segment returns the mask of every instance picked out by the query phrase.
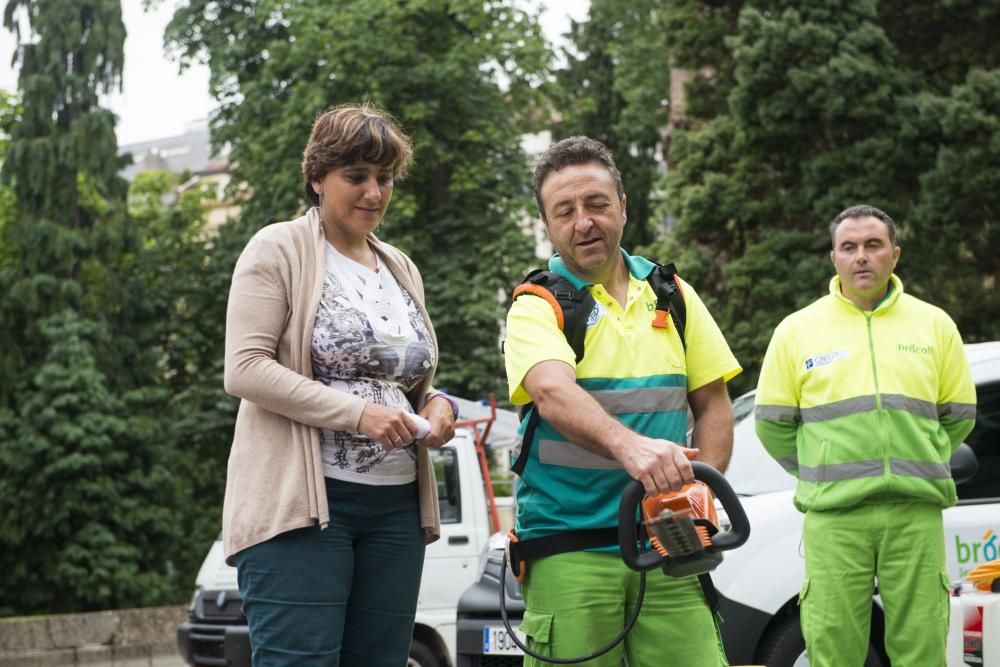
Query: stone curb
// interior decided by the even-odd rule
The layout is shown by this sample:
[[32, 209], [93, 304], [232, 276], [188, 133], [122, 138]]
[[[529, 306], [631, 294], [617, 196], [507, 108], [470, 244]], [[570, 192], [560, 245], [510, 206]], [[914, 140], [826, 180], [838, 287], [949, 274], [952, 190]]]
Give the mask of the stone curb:
[[157, 662], [157, 658], [170, 658], [177, 655], [175, 640], [177, 627], [187, 616], [187, 606], [173, 606], [142, 609], [132, 609], [7, 619], [0, 619], [0, 667], [57, 667], [70, 666], [147, 667]]

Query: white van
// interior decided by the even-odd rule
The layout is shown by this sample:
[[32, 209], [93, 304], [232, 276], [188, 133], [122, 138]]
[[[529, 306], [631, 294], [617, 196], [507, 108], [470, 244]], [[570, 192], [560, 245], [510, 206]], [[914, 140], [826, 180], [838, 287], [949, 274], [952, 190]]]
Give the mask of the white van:
[[[442, 530], [441, 539], [427, 546], [408, 667], [449, 667], [454, 664], [455, 646], [456, 603], [460, 595], [476, 579], [478, 561], [491, 533], [486, 498], [473, 434], [468, 428], [457, 429], [454, 439], [442, 448], [430, 450], [436, 473], [440, 506]], [[189, 665], [199, 666], [251, 667], [250, 642], [245, 618], [242, 613], [235, 568], [225, 565], [221, 539], [216, 539], [199, 571], [188, 620], [179, 626], [177, 637], [180, 653]]]

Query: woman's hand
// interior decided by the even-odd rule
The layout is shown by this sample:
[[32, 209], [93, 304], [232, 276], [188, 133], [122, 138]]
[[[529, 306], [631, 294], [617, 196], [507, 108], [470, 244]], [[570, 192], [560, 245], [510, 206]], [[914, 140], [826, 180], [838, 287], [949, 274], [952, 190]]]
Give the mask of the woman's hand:
[[[408, 417], [406, 411], [381, 405], [368, 401], [361, 415], [358, 426], [358, 431], [380, 444], [387, 451], [403, 447], [413, 442], [416, 435], [416, 427]], [[432, 434], [434, 433], [432, 421]]]
[[455, 419], [450, 402], [442, 396], [436, 395], [425, 403], [424, 407], [419, 414], [428, 420], [431, 425], [430, 433], [419, 441], [419, 445], [436, 448], [440, 447], [452, 439], [455, 433]]

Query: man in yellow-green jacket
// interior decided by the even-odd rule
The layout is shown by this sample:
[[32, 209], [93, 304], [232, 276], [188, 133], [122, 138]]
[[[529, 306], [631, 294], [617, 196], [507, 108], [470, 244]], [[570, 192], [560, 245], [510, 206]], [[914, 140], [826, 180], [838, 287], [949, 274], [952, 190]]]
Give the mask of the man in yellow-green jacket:
[[884, 604], [886, 649], [894, 667], [944, 666], [949, 607], [941, 510], [957, 502], [948, 462], [952, 452], [974, 426], [976, 392], [957, 328], [945, 312], [906, 293], [893, 271], [900, 256], [893, 220], [884, 212], [871, 206], [854, 206], [842, 212], [831, 222], [832, 258], [837, 274], [830, 283], [830, 293], [784, 319], [776, 329], [764, 359], [756, 396], [756, 430], [769, 453], [798, 480], [794, 503], [805, 514], [804, 533], [806, 576], [800, 596], [802, 625], [811, 667], [861, 667], [868, 650], [872, 591], [876, 582]]

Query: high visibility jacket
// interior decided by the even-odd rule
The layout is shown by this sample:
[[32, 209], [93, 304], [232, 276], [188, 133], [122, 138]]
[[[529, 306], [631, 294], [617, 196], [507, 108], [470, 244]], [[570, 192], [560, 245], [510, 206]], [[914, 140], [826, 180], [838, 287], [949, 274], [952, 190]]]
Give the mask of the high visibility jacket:
[[829, 294], [786, 318], [776, 329], [764, 359], [756, 395], [756, 430], [769, 454], [798, 479], [794, 502], [799, 511], [847, 508], [864, 501], [925, 500], [947, 508], [957, 501], [949, 464], [951, 452], [974, 427], [976, 391], [955, 323], [940, 309], [904, 293], [902, 282], [893, 274], [889, 295], [871, 312], [862, 311], [841, 294], [839, 277], [831, 281]]

